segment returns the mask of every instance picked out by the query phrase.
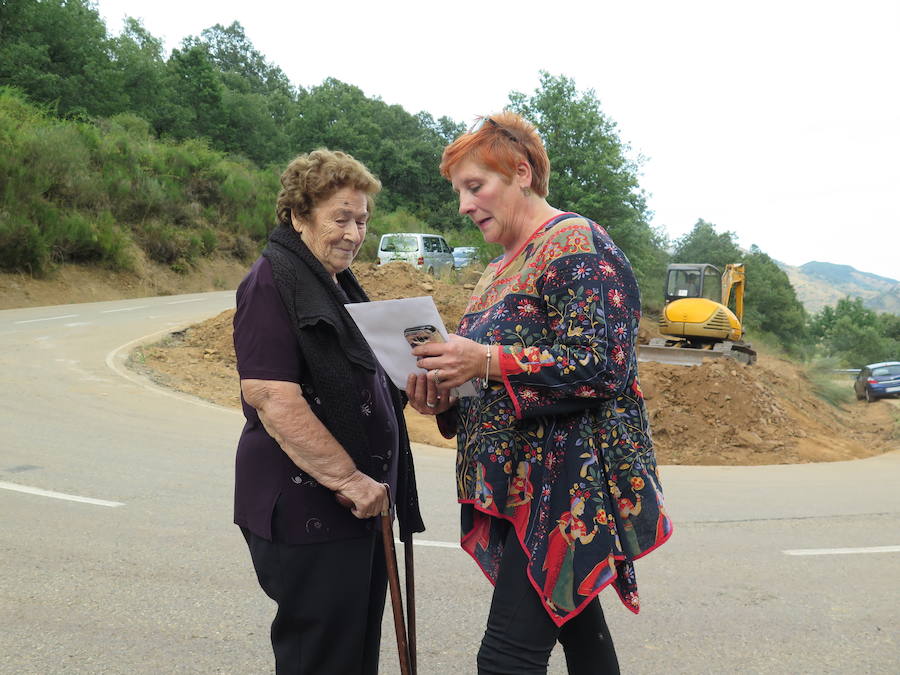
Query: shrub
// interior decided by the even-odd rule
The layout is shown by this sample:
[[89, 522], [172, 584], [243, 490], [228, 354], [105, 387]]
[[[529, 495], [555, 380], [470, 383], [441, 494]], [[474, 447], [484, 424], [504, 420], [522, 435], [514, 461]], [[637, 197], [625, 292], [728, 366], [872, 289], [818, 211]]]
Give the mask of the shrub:
[[211, 255], [218, 247], [218, 239], [216, 233], [210, 229], [203, 229], [200, 233], [199, 237], [200, 239], [200, 246], [201, 254], [205, 256]]
[[44, 210], [45, 218], [43, 230], [44, 240], [50, 251], [51, 259], [55, 262], [99, 263], [111, 268], [117, 269], [130, 267], [132, 262], [128, 253], [130, 237], [116, 225], [112, 216], [108, 211], [92, 216], [77, 211], [57, 210], [51, 207]]
[[0, 212], [0, 269], [11, 271], [19, 271], [28, 272], [38, 276], [42, 275], [46, 272], [49, 262], [49, 250], [39, 229], [35, 224], [20, 216], [13, 216]]
[[81, 128], [86, 125], [71, 123], [55, 123], [34, 128], [21, 139], [21, 151], [27, 167], [36, 180], [35, 186], [41, 196], [51, 201], [70, 206], [93, 206], [100, 200], [102, 193], [101, 186], [92, 168], [91, 153]]
[[142, 226], [138, 237], [138, 242], [151, 260], [167, 265], [171, 265], [181, 257], [186, 246], [179, 233], [173, 226], [153, 221]]
[[251, 239], [245, 235], [241, 234], [230, 236], [227, 248], [228, 252], [236, 259], [242, 261], [248, 261], [257, 256], [260, 252], [259, 246]]
[[247, 160], [211, 150], [205, 140], [189, 140], [178, 143], [156, 140], [149, 123], [129, 113], [94, 122], [55, 119], [8, 88], [0, 87], [0, 211], [2, 218], [0, 268], [26, 270], [39, 275], [55, 262], [100, 263], [118, 268], [131, 266], [129, 252], [134, 242], [145, 249], [150, 259], [183, 269], [219, 248], [242, 260], [255, 256], [272, 225], [275, 200], [279, 187], [277, 170], [261, 170]]

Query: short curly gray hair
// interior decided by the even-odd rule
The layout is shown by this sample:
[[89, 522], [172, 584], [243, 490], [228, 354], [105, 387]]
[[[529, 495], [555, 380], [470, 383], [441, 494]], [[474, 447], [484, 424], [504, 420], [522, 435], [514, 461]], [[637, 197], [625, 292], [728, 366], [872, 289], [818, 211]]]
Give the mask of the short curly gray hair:
[[316, 205], [344, 187], [349, 187], [363, 191], [367, 196], [368, 209], [370, 216], [374, 207], [374, 197], [382, 188], [380, 181], [360, 162], [347, 153], [321, 148], [307, 154], [300, 155], [291, 161], [281, 176], [282, 187], [276, 200], [276, 215], [278, 223], [290, 225], [292, 212], [298, 218], [306, 218]]

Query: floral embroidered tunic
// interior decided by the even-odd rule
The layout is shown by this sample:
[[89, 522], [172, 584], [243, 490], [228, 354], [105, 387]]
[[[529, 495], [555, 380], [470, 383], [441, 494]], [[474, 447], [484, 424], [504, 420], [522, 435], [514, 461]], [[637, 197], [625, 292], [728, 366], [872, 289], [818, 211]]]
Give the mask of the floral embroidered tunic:
[[646, 410], [637, 375], [636, 341], [640, 314], [639, 291], [630, 264], [602, 227], [574, 213], [564, 213], [543, 224], [506, 265], [500, 258], [489, 265], [475, 289], [457, 333], [483, 344], [499, 345], [502, 381], [494, 381], [477, 396], [460, 399], [458, 423], [457, 488], [462, 510], [462, 546], [494, 583], [505, 540], [499, 519], [510, 521], [529, 559], [528, 576], [557, 626], [574, 616], [606, 586], [613, 582], [624, 605], [637, 614], [639, 606], [633, 561], [662, 544], [673, 530], [665, 511]]

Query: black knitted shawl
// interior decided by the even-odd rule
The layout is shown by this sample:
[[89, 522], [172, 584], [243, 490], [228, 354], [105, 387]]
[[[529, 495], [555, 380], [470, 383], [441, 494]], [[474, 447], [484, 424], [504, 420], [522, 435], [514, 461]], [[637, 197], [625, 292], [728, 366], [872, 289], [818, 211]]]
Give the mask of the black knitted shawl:
[[[332, 278], [290, 225], [280, 224], [272, 233], [263, 254], [271, 263], [274, 280], [294, 330], [308, 379], [322, 403], [323, 424], [349, 454], [359, 470], [371, 476], [375, 475], [371, 449], [360, 418], [360, 403], [352, 376], [353, 368], [360, 368], [375, 373], [376, 360], [363, 336], [343, 305], [345, 301]], [[400, 449], [396, 506], [400, 523], [401, 540], [407, 541], [410, 533], [424, 531], [419, 510], [412, 457], [405, 422], [402, 412], [405, 403], [398, 389], [388, 380], [390, 392], [400, 434]], [[337, 274], [337, 280], [350, 302], [368, 302], [368, 297], [348, 268]]]

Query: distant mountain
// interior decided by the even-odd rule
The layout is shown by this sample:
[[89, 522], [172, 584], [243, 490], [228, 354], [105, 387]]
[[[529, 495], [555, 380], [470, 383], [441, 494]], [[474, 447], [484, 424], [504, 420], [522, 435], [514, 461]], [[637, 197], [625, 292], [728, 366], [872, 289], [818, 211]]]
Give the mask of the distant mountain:
[[851, 266], [812, 261], [798, 267], [777, 263], [786, 273], [800, 301], [809, 312], [817, 312], [827, 305], [833, 306], [842, 298], [848, 296], [862, 298], [864, 305], [878, 312], [886, 312], [900, 315], [900, 281], [857, 270]]

